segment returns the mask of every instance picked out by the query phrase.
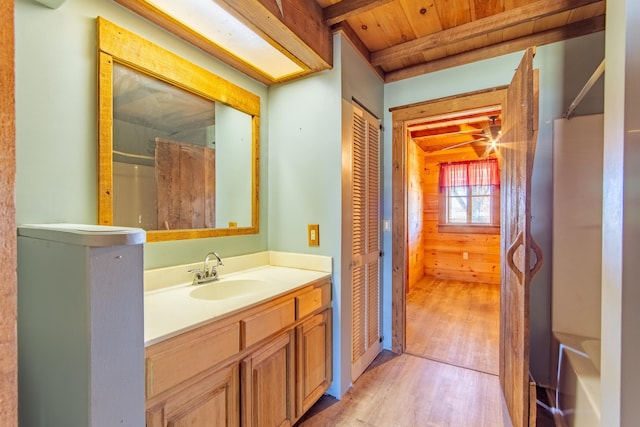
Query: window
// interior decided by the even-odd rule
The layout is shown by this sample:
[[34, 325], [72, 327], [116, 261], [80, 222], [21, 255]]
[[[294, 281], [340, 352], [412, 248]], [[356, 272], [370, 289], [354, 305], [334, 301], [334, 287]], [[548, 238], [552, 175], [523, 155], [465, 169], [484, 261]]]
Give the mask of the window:
[[439, 207], [440, 219], [438, 229], [442, 232], [499, 233], [499, 174], [498, 163], [496, 159], [489, 159], [485, 160], [441, 164], [440, 169], [439, 186], [440, 188]]

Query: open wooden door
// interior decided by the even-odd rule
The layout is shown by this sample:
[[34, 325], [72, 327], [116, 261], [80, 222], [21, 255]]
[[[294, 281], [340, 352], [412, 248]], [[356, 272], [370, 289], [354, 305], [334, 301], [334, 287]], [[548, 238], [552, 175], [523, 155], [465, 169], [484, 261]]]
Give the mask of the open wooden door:
[[[503, 109], [503, 136], [500, 143], [502, 160], [501, 199], [501, 253], [500, 362], [500, 380], [506, 403], [514, 427], [529, 426], [530, 412], [529, 355], [529, 290], [531, 278], [540, 267], [542, 260], [541, 254], [531, 237], [530, 229], [531, 215], [531, 178], [538, 126], [538, 103], [537, 74], [533, 69], [534, 48], [528, 48], [508, 89]], [[531, 269], [532, 249], [536, 255], [536, 265]], [[535, 398], [534, 403], [531, 410], [535, 412]]]

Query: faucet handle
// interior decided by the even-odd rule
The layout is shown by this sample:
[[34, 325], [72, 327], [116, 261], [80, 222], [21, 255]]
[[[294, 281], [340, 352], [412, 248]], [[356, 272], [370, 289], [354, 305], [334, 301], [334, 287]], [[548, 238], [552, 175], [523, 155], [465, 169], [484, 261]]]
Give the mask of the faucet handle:
[[188, 270], [188, 273], [194, 273], [194, 276], [192, 281], [192, 285], [196, 285], [199, 284], [204, 277], [202, 269], [198, 268], [196, 268]]
[[202, 269], [198, 268], [193, 268], [195, 269], [190, 269], [186, 272], [191, 273], [195, 273], [195, 277], [198, 279], [200, 279], [203, 277], [203, 273]]

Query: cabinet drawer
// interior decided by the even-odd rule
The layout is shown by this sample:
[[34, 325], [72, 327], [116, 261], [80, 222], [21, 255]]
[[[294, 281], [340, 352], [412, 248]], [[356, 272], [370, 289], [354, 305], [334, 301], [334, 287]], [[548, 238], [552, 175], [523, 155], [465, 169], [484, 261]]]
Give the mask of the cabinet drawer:
[[324, 306], [329, 306], [331, 299], [331, 292], [330, 281], [305, 293], [296, 297], [296, 319], [301, 319]]
[[292, 298], [256, 314], [241, 321], [242, 329], [242, 344], [243, 348], [248, 347], [269, 336], [274, 334], [295, 322], [295, 303], [293, 298]]
[[187, 340], [182, 339], [178, 342], [169, 341], [161, 343], [163, 350], [148, 352], [146, 359], [146, 393], [148, 398], [158, 394], [227, 359], [240, 351], [240, 332], [238, 322], [228, 326], [214, 330], [198, 336], [194, 336]]

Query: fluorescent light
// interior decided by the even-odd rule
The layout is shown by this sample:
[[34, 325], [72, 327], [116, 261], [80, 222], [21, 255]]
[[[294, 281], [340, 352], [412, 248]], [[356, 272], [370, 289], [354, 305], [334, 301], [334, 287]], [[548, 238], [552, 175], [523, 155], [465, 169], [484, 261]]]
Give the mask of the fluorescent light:
[[249, 64], [276, 79], [304, 71], [300, 66], [262, 38], [212, 0], [148, 0], [148, 2], [192, 30]]

